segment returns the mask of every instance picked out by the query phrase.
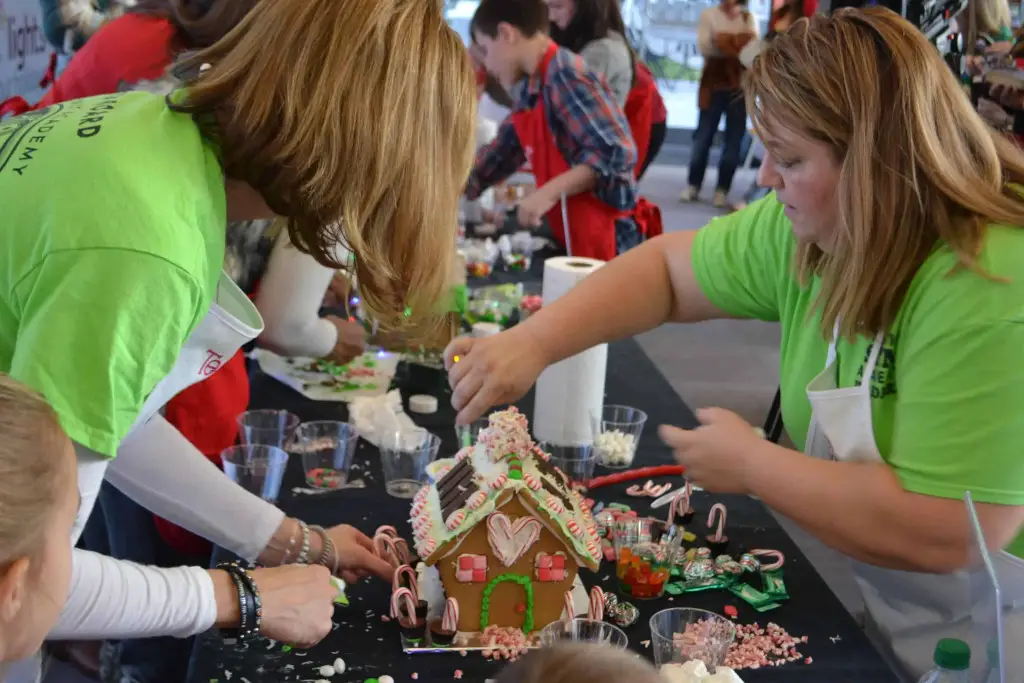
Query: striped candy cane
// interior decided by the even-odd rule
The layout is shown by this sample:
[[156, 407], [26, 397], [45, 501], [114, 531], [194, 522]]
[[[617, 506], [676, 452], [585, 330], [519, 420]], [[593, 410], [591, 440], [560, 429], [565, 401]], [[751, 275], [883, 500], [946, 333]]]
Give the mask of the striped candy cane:
[[773, 571], [779, 569], [784, 565], [785, 557], [781, 551], [768, 549], [755, 549], [749, 551], [749, 554], [759, 557], [772, 557], [776, 560], [770, 564], [766, 564], [762, 563], [760, 567], [761, 571]]
[[459, 620], [459, 607], [458, 602], [454, 597], [449, 597], [446, 601], [442, 621], [442, 631], [446, 633], [452, 633], [457, 632]]
[[590, 592], [590, 600], [589, 605], [588, 618], [593, 620], [600, 621], [604, 620], [604, 614], [605, 596], [603, 591], [600, 587], [594, 586]]
[[575, 610], [573, 600], [572, 590], [566, 590], [564, 593], [564, 601], [565, 619], [573, 619], [575, 616]]
[[391, 599], [391, 616], [402, 621], [402, 609], [403, 605], [407, 608], [408, 622], [415, 622], [415, 610], [416, 602], [411, 591], [407, 588], [402, 587], [393, 592]]
[[717, 543], [723, 541], [723, 534], [727, 517], [727, 509], [725, 505], [721, 503], [717, 503], [712, 506], [707, 519], [707, 527], [710, 528], [715, 525], [716, 513], [717, 515], [717, 526], [711, 540]]
[[[418, 579], [415, 571], [411, 566], [404, 564], [396, 569], [393, 576], [393, 591], [397, 591], [399, 588], [406, 587], [409, 589], [415, 602], [419, 601], [418, 590]], [[407, 586], [403, 586], [403, 578], [408, 578]]]

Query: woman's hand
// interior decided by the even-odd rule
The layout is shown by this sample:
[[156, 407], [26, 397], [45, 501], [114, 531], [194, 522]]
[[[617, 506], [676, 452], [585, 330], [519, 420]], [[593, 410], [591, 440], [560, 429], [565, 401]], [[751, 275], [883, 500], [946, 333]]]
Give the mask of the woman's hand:
[[322, 303], [324, 307], [344, 307], [351, 291], [351, 284], [346, 274], [341, 271], [337, 271], [333, 276]]
[[458, 411], [457, 424], [466, 424], [478, 418], [494, 405], [514, 402], [523, 396], [535, 382], [538, 376], [549, 363], [540, 345], [524, 327], [520, 326], [487, 338], [473, 338], [463, 337], [453, 340], [445, 350], [445, 363], [449, 376], [449, 383], [453, 390], [452, 405]]
[[520, 201], [517, 207], [517, 220], [523, 228], [536, 228], [542, 225], [543, 218], [557, 203], [558, 199], [553, 197], [543, 188], [539, 188]]
[[[288, 565], [280, 567], [250, 570], [260, 594], [263, 611], [261, 633], [267, 637], [303, 648], [312, 647], [330, 633], [337, 590], [331, 582], [329, 569], [319, 566]], [[224, 570], [214, 570], [209, 573], [214, 582], [218, 611], [217, 625], [223, 627], [238, 627], [240, 619], [237, 588], [231, 578]]]
[[329, 529], [327, 533], [334, 545], [338, 560], [338, 574], [349, 584], [355, 583], [360, 579], [371, 575], [390, 582], [393, 576], [393, 568], [389, 563], [375, 554], [372, 540], [360, 531], [351, 526], [342, 524]]
[[334, 325], [337, 330], [337, 340], [334, 347], [326, 357], [330, 360], [340, 364], [348, 363], [362, 354], [366, 347], [366, 336], [364, 328], [360, 322], [352, 320], [346, 320], [336, 316], [327, 316], [326, 319]]
[[696, 415], [702, 426], [692, 430], [686, 430], [666, 425], [659, 427], [659, 435], [665, 444], [673, 448], [676, 460], [686, 468], [686, 475], [693, 483], [713, 492], [747, 494], [751, 492], [746, 476], [748, 471], [747, 460], [763, 442], [754, 428], [733, 412], [718, 408], [700, 409]]

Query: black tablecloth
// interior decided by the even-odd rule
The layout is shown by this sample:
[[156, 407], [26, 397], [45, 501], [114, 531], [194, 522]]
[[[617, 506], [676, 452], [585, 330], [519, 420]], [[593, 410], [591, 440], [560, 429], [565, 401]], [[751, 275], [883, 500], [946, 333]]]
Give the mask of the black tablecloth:
[[[881, 683], [898, 680], [832, 592], [761, 503], [742, 496], [715, 496], [697, 493], [693, 504], [699, 515], [690, 529], [701, 535], [700, 523], [713, 502], [722, 501], [728, 506], [728, 534], [735, 544], [781, 550], [786, 554], [785, 579], [792, 599], [776, 611], [760, 614], [727, 593], [714, 591], [638, 603], [641, 619], [626, 631], [632, 648], [650, 657], [652, 652], [641, 643], [650, 638], [648, 620], [655, 611], [672, 606], [694, 606], [720, 612], [727, 603], [738, 607], [740, 623], [777, 623], [796, 636], [810, 637], [800, 652], [813, 660], [769, 669], [742, 671], [743, 679], [752, 683], [767, 681], [863, 682]], [[376, 581], [349, 587], [350, 607], [337, 609], [335, 632], [310, 652], [281, 653], [281, 646], [261, 645], [246, 652], [224, 647], [216, 636], [201, 637], [194, 659], [191, 680], [200, 683], [219, 681], [309, 681], [322, 678], [315, 669], [342, 657], [349, 670], [332, 681], [361, 681], [387, 674], [400, 682], [409, 681], [415, 671], [421, 681], [451, 681], [456, 670], [462, 670], [466, 681], [484, 681], [501, 667], [473, 652], [464, 657], [456, 653], [404, 655], [393, 623], [380, 621], [389, 608], [390, 586]], [[377, 449], [361, 440], [352, 478], [363, 477], [369, 488], [311, 495], [292, 492], [304, 486], [299, 458], [291, 459], [279, 504], [288, 514], [325, 526], [348, 522], [371, 534], [378, 525], [393, 524], [410, 537], [407, 522], [409, 502], [388, 497], [384, 492]], [[610, 345], [606, 387], [608, 402], [638, 406], [650, 414], [640, 445], [636, 467], [670, 462], [670, 452], [656, 437], [656, 425], [666, 423], [693, 428], [696, 419], [633, 340]], [[252, 384], [252, 408], [289, 409], [307, 420], [348, 418], [344, 404], [311, 402], [272, 379], [257, 373]], [[409, 413], [417, 423], [442, 437], [441, 457], [453, 456], [458, 446], [453, 429], [454, 418], [443, 378], [437, 373], [396, 379], [420, 385], [405, 395], [432, 389], [439, 399], [440, 411], [428, 417]], [[595, 500], [625, 502], [641, 512], [648, 510], [649, 499], [630, 498], [624, 494], [626, 483], [593, 490]], [[597, 584], [610, 591], [615, 589], [614, 566], [605, 561], [598, 576], [584, 570], [580, 575], [588, 587]], [[533, 396], [527, 396], [519, 405], [528, 414], [532, 413]]]

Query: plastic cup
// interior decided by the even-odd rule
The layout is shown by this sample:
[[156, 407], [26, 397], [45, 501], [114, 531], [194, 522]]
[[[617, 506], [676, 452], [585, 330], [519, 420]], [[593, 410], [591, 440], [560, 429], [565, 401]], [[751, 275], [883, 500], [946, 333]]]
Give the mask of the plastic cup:
[[653, 518], [624, 518], [616, 521], [612, 528], [613, 545], [616, 558], [616, 573], [620, 593], [633, 599], [648, 599], [661, 597], [669, 580], [674, 559], [680, 547], [683, 532], [682, 528]]
[[380, 450], [387, 494], [397, 498], [411, 499], [428, 479], [427, 467], [437, 456], [441, 441], [439, 437], [422, 428], [386, 433], [381, 440]]
[[488, 426], [488, 418], [482, 418], [465, 425], [455, 425], [454, 429], [460, 448], [476, 445], [480, 432]]
[[301, 424], [295, 431], [291, 451], [301, 455], [307, 485], [319, 489], [327, 490], [341, 488], [347, 484], [349, 471], [358, 441], [358, 430], [352, 425], [336, 421], [315, 421]]
[[607, 468], [620, 469], [630, 467], [634, 459], [641, 434], [648, 416], [644, 411], [623, 405], [608, 405], [603, 408], [599, 433], [595, 443], [597, 450], [599, 464]]
[[735, 625], [724, 617], [709, 611], [690, 608], [673, 608], [657, 612], [650, 620], [650, 627], [654, 660], [658, 668], [674, 665], [680, 665], [692, 660], [700, 660], [712, 672], [724, 663], [727, 653], [736, 635]]
[[540, 448], [551, 455], [551, 463], [560, 469], [577, 484], [583, 487], [587, 487], [594, 474], [597, 461], [597, 455], [596, 450], [592, 444], [569, 445], [564, 446], [556, 445], [546, 442], [540, 442]]
[[626, 649], [628, 645], [628, 639], [625, 633], [619, 628], [607, 622], [581, 618], [579, 619], [566, 619], [553, 622], [544, 627], [539, 634], [542, 646], [551, 646], [565, 641], [590, 643], [604, 645], [620, 649]]
[[295, 414], [282, 410], [255, 410], [245, 412], [238, 416], [237, 420], [239, 427], [240, 439], [243, 444], [253, 444], [274, 446], [278, 448], [286, 449], [290, 444], [293, 435], [300, 423], [300, 418]]
[[272, 503], [277, 501], [289, 455], [279, 447], [257, 444], [243, 444], [225, 449], [221, 454], [225, 474], [235, 482], [247, 490]]

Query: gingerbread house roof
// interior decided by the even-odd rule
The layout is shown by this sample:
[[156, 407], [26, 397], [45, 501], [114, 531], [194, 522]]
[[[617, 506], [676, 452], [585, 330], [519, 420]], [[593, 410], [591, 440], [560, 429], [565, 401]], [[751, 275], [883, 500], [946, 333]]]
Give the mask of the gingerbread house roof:
[[477, 445], [460, 450], [451, 468], [439, 474], [435, 483], [423, 487], [414, 497], [411, 514], [417, 554], [430, 566], [457, 550], [462, 539], [491, 514], [515, 498], [557, 537], [561, 539], [578, 564], [596, 571], [601, 559], [601, 545], [594, 519], [582, 496], [573, 487], [571, 481], [530, 438], [526, 418], [514, 407], [491, 414], [487, 428], [481, 431]]

